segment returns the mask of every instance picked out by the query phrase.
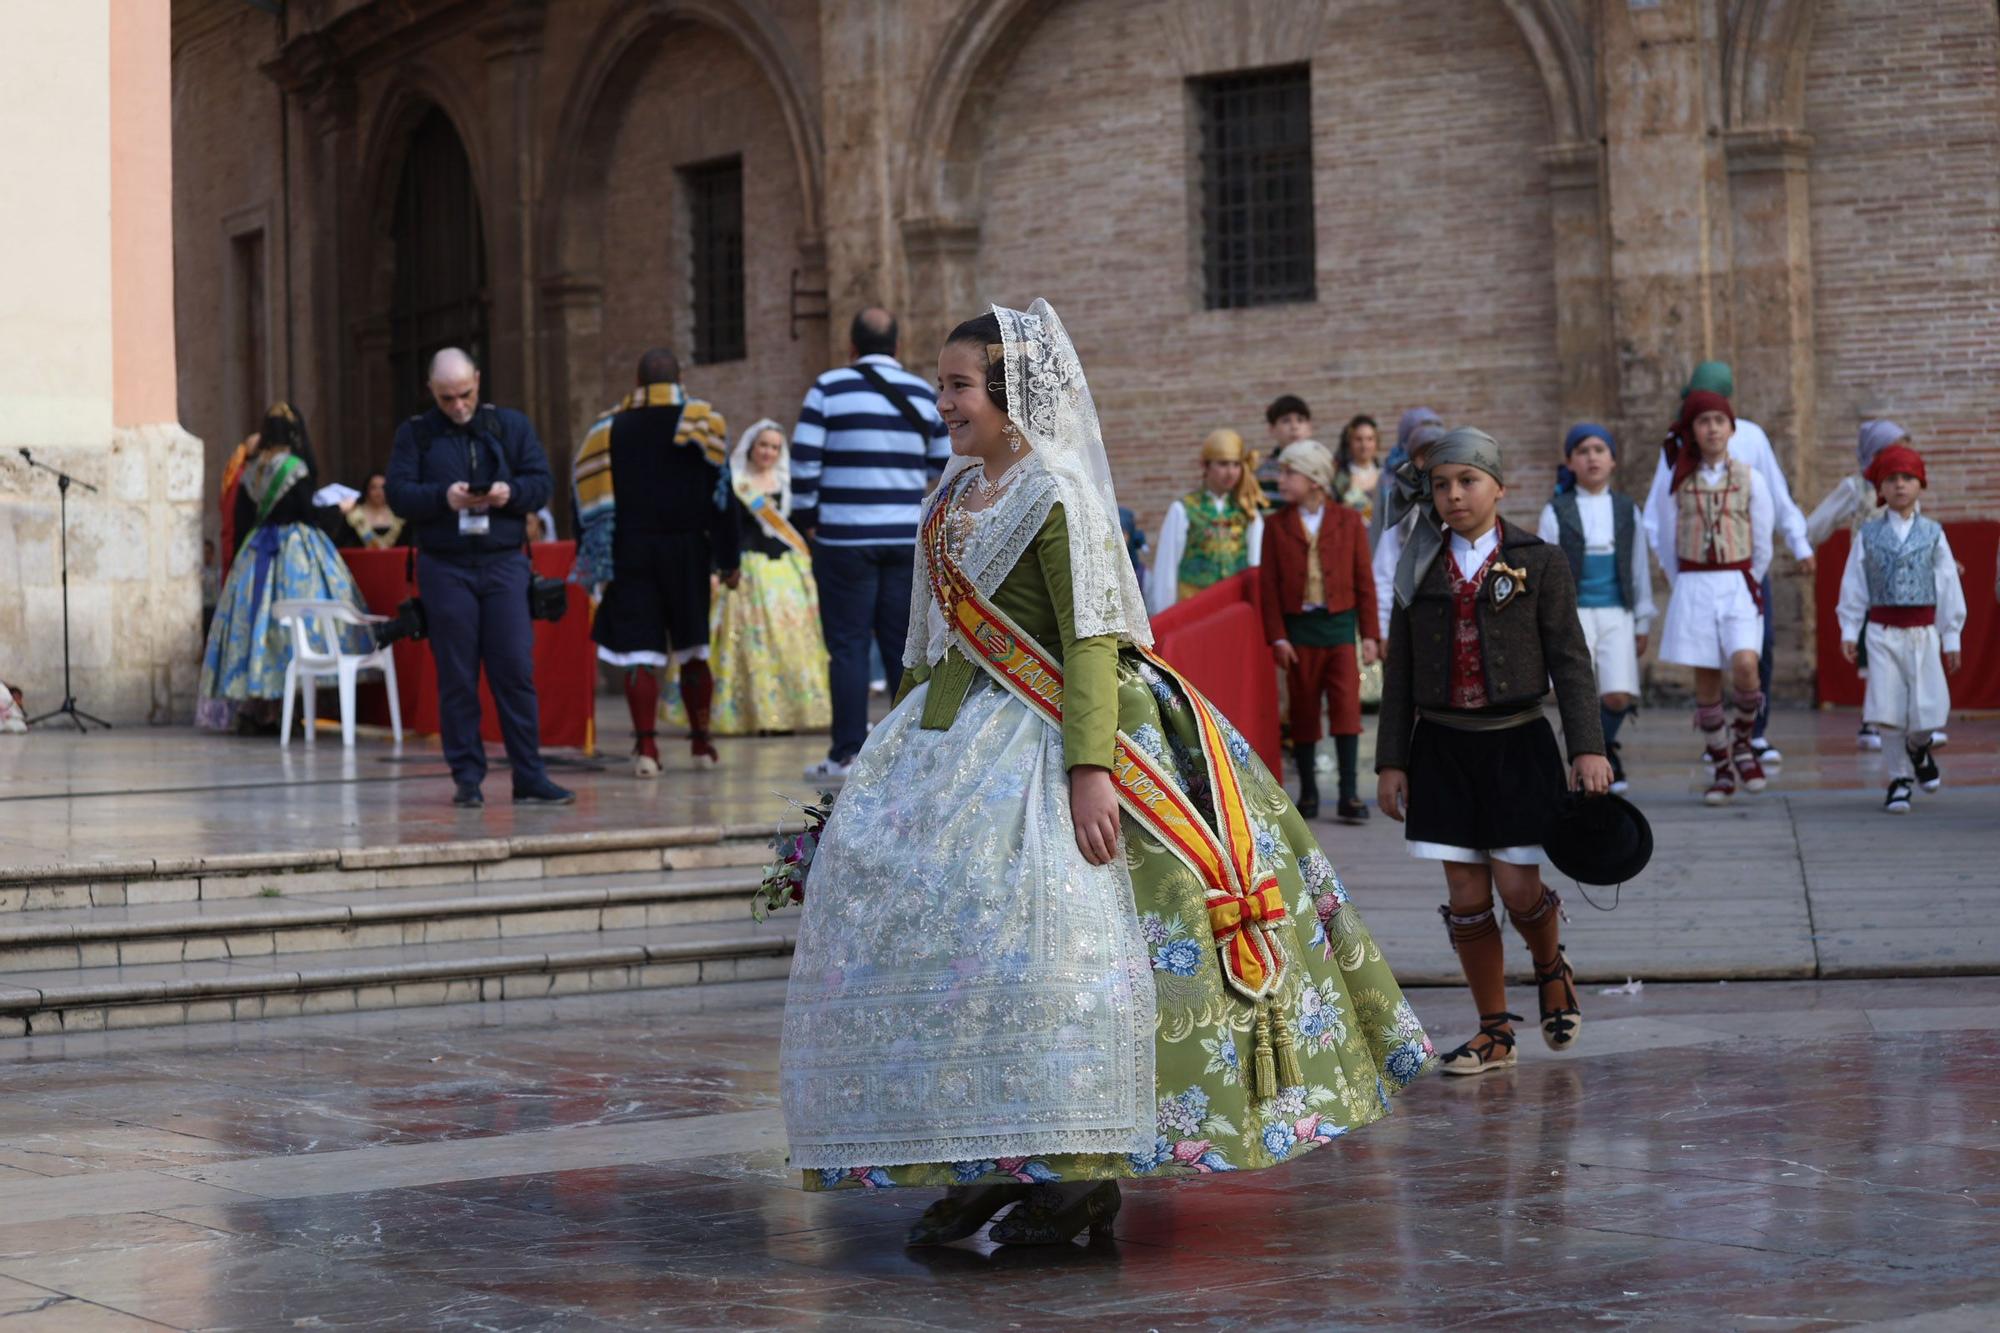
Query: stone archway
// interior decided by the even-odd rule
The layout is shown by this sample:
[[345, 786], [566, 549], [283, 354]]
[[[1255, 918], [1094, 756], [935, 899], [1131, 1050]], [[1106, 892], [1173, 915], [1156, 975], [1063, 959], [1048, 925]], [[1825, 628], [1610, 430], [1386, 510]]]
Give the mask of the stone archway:
[[818, 121], [806, 100], [804, 67], [782, 31], [761, 8], [728, 0], [654, 0], [620, 9], [590, 38], [592, 57], [573, 80], [552, 145], [535, 235], [543, 314], [543, 367], [552, 407], [547, 431], [557, 439], [577, 438], [615, 393], [604, 377], [605, 286], [610, 266], [602, 230], [615, 132], [654, 52], [650, 44], [680, 28], [697, 27], [717, 31], [745, 52], [765, 78], [783, 117], [803, 207], [798, 246], [810, 256], [820, 249], [823, 150]]
[[[419, 401], [411, 384], [398, 382], [398, 204], [413, 143], [420, 133], [451, 133], [463, 157], [469, 206], [484, 255], [492, 255], [491, 216], [480, 142], [467, 134], [473, 103], [446, 71], [426, 64], [410, 70], [378, 105], [361, 154], [360, 207], [348, 218], [351, 239], [344, 252], [355, 259], [341, 279], [346, 365], [343, 394], [357, 439], [347, 443], [349, 466], [384, 462], [394, 427]], [[412, 368], [404, 363], [399, 370], [406, 380]]]

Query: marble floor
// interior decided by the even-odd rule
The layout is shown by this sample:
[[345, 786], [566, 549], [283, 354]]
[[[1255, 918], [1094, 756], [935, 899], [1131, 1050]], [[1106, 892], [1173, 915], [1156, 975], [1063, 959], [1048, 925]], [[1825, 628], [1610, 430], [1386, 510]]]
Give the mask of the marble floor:
[[[984, 1237], [935, 1251], [904, 1250], [900, 1235], [931, 1193], [808, 1195], [790, 1186], [775, 1098], [779, 983], [37, 1040], [0, 1048], [0, 1327], [27, 1329], [932, 1329], [1658, 1328], [1662, 1329], [1993, 1328], [2000, 1311], [2000, 979], [1648, 986], [1636, 994], [1587, 992], [1584, 1048], [1564, 1058], [1527, 1046], [1519, 1070], [1463, 1084], [1423, 1078], [1387, 1120], [1274, 1172], [1128, 1188], [1115, 1239], [1053, 1251], [998, 1251]], [[1415, 990], [1416, 1008], [1442, 1041], [1466, 1035], [1462, 991]]]

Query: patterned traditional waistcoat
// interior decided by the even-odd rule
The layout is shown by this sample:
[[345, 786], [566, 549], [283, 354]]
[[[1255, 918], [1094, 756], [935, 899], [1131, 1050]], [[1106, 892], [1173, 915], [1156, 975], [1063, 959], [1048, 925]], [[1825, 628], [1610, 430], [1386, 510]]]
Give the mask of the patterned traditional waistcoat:
[[1180, 500], [1188, 519], [1186, 545], [1176, 574], [1182, 596], [1187, 596], [1249, 567], [1247, 534], [1252, 520], [1236, 503], [1233, 497], [1222, 499], [1219, 513], [1212, 496], [1202, 491], [1192, 492]]
[[1751, 472], [1747, 464], [1731, 459], [1721, 480], [1712, 486], [1705, 483], [1699, 470], [1687, 477], [1676, 493], [1677, 509], [1676, 552], [1681, 565], [1735, 565], [1755, 558], [1751, 513]]
[[1864, 568], [1871, 606], [1930, 606], [1936, 603], [1935, 554], [1942, 531], [1940, 524], [1918, 513], [1902, 541], [1898, 544], [1888, 513], [1864, 523], [1861, 532]]

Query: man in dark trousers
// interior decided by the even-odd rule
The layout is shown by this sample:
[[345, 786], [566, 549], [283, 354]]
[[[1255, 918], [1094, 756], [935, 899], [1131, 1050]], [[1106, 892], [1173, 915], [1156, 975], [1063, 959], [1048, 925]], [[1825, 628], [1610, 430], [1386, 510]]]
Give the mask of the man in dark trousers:
[[587, 584], [606, 584], [592, 628], [600, 660], [627, 669], [626, 690], [635, 732], [634, 773], [650, 779], [660, 772], [655, 732], [660, 687], [653, 671], [664, 668], [670, 652], [679, 669], [683, 702], [689, 719], [691, 751], [698, 765], [719, 761], [709, 731], [714, 685], [708, 661], [711, 575], [733, 588], [739, 579], [739, 539], [733, 500], [726, 488], [726, 425], [720, 413], [682, 388], [678, 359], [670, 350], [654, 347], [640, 358], [636, 388], [623, 405], [593, 424], [573, 463], [575, 509], [580, 533], [578, 577]]
[[900, 672], [909, 619], [918, 521], [927, 486], [939, 477], [950, 456], [949, 436], [935, 406], [936, 394], [924, 377], [905, 369], [897, 359], [898, 326], [891, 312], [872, 306], [855, 315], [849, 332], [853, 363], [822, 373], [806, 394], [792, 438], [793, 525], [811, 539], [823, 631], [828, 652], [833, 731], [828, 756], [805, 770], [807, 780], [829, 784], [844, 780], [867, 735], [871, 639], [879, 649], [892, 684]]
[[550, 782], [539, 749], [538, 703], [532, 673], [533, 634], [529, 606], [531, 567], [524, 548], [526, 516], [546, 505], [554, 484], [546, 458], [531, 422], [520, 412], [479, 402], [479, 371], [467, 352], [449, 347], [437, 353], [429, 366], [429, 388], [437, 405], [399, 426], [385, 480], [391, 508], [406, 520], [419, 553], [416, 566], [437, 673], [442, 746], [456, 783], [455, 806], [480, 807], [486, 767], [478, 688], [481, 662], [500, 718], [516, 804], [570, 804], [575, 794]]

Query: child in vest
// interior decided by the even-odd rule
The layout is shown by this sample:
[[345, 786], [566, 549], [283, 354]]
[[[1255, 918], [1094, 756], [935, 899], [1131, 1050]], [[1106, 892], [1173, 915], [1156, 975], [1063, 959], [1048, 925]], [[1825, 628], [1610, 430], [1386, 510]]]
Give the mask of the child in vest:
[[1571, 489], [1560, 491], [1542, 511], [1537, 535], [1563, 552], [1576, 583], [1579, 620], [1592, 659], [1600, 700], [1600, 718], [1613, 779], [1610, 790], [1621, 795], [1628, 787], [1617, 736], [1640, 691], [1639, 661], [1645, 653], [1654, 616], [1646, 538], [1635, 501], [1610, 487], [1616, 464], [1615, 443], [1609, 430], [1594, 423], [1579, 423], [1569, 431], [1564, 441], [1565, 465], [1571, 476]]
[[[1542, 837], [1573, 786], [1596, 795], [1607, 790], [1612, 772], [1604, 756], [1595, 686], [1567, 562], [1556, 548], [1498, 519], [1504, 489], [1499, 445], [1482, 431], [1459, 427], [1432, 446], [1419, 495], [1422, 513], [1397, 567], [1377, 752], [1378, 796], [1385, 814], [1404, 823], [1411, 856], [1443, 861], [1450, 905], [1441, 909], [1480, 1016], [1479, 1034], [1442, 1058], [1446, 1075], [1472, 1075], [1515, 1065], [1514, 1015], [1507, 1008], [1502, 935], [1491, 902], [1496, 890], [1533, 957], [1545, 1043], [1559, 1052], [1574, 1045], [1581, 1023], [1572, 970], [1560, 945], [1560, 900], [1541, 883]], [[1553, 683], [1570, 761], [1568, 766], [1542, 709]]]
[[1247, 450], [1238, 432], [1220, 428], [1207, 437], [1202, 445], [1203, 486], [1170, 505], [1164, 516], [1147, 594], [1150, 612], [1155, 614], [1192, 595], [1257, 563], [1261, 553], [1264, 499], [1255, 479], [1257, 454]]
[[1910, 810], [1913, 782], [1932, 792], [1942, 784], [1932, 749], [1935, 730], [1947, 720], [1950, 704], [1946, 675], [1960, 669], [1960, 639], [1967, 612], [1957, 566], [1941, 525], [1919, 512], [1919, 492], [1928, 485], [1922, 458], [1904, 443], [1881, 449], [1865, 474], [1888, 510], [1862, 525], [1845, 567], [1837, 607], [1843, 657], [1853, 663], [1865, 641], [1869, 666], [1863, 717], [1872, 726], [1904, 731], [1904, 744], [1895, 763], [1884, 804], [1886, 812], [1900, 814]]
[[[1660, 661], [1695, 668], [1696, 727], [1702, 734], [1710, 780], [1703, 797], [1709, 806], [1732, 800], [1739, 783], [1750, 792], [1762, 791], [1768, 779], [1752, 742], [1764, 697], [1758, 681], [1764, 614], [1759, 586], [1773, 555], [1774, 504], [1754, 469], [1729, 456], [1729, 439], [1736, 426], [1729, 399], [1710, 390], [1695, 390], [1684, 398], [1681, 413], [1663, 446], [1670, 475], [1665, 500], [1648, 512], [1655, 554], [1671, 588], [1660, 645]], [[1731, 691], [1733, 720], [1724, 707], [1725, 679]]]
[[1356, 510], [1331, 500], [1335, 470], [1333, 455], [1317, 441], [1307, 440], [1288, 445], [1279, 457], [1279, 486], [1286, 506], [1265, 525], [1259, 577], [1263, 584], [1262, 613], [1275, 658], [1286, 673], [1291, 738], [1301, 786], [1298, 808], [1307, 819], [1317, 817], [1319, 800], [1314, 764], [1324, 698], [1337, 755], [1339, 782], [1338, 818], [1344, 823], [1365, 823], [1369, 812], [1357, 795], [1356, 774], [1361, 717], [1357, 641], [1362, 662], [1374, 664], [1379, 655], [1373, 585], [1365, 526]]
[[[1860, 426], [1856, 452], [1857, 471], [1841, 479], [1807, 518], [1807, 538], [1814, 548], [1820, 547], [1843, 525], [1849, 529], [1852, 547], [1859, 544], [1861, 526], [1872, 518], [1877, 507], [1876, 489], [1865, 476], [1876, 456], [1891, 445], [1908, 444], [1907, 433], [1895, 422], [1884, 419], [1870, 419]], [[1883, 746], [1878, 728], [1864, 719], [1856, 735], [1857, 748], [1878, 752]], [[1864, 681], [1869, 676], [1866, 637], [1858, 641], [1855, 664]], [[1933, 746], [1942, 746], [1946, 738], [1941, 730], [1934, 737]]]

